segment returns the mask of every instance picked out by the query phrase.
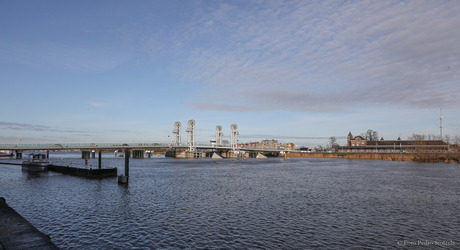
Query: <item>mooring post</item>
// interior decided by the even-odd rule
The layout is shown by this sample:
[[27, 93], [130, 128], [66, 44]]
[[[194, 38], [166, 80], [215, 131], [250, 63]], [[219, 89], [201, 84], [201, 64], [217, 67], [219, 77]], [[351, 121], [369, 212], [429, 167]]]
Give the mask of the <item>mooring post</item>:
[[129, 177], [129, 161], [130, 153], [129, 149], [126, 149], [125, 154], [125, 176], [128, 177]]
[[100, 148], [99, 147], [98, 154], [99, 152], [98, 157], [98, 168], [101, 169], [101, 167], [102, 163], [101, 165], [102, 159], [102, 149]]
[[49, 150], [46, 150], [46, 158], [49, 159]]
[[124, 154], [125, 152], [125, 175], [122, 175], [118, 176], [118, 183], [121, 184], [128, 184], [129, 174], [129, 164], [130, 150], [126, 148]]

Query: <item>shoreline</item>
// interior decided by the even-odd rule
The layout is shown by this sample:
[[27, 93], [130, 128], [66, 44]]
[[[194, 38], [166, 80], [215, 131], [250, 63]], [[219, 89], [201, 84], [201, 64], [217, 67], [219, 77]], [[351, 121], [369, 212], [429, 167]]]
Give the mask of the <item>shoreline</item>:
[[423, 154], [413, 153], [309, 153], [291, 152], [287, 152], [286, 155], [287, 158], [334, 158], [357, 159], [369, 159], [374, 160], [397, 161], [403, 161], [426, 162], [460, 162], [460, 154], [434, 153], [427, 153]]
[[49, 236], [35, 228], [33, 225], [7, 204], [4, 198], [0, 196], [0, 249], [51, 249], [49, 250], [59, 249], [51, 240]]

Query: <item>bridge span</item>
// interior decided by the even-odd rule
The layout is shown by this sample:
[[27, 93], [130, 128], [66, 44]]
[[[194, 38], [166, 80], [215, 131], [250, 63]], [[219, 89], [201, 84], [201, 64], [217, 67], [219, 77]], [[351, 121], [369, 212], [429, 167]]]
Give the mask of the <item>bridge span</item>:
[[133, 152], [133, 158], [144, 158], [144, 153], [159, 153], [178, 158], [203, 158], [212, 153], [223, 154], [227, 157], [232, 158], [240, 156], [246, 153], [260, 153], [278, 156], [284, 152], [289, 151], [277, 148], [269, 147], [252, 147], [248, 146], [238, 147], [234, 147], [227, 145], [197, 144], [191, 151], [189, 145], [184, 144], [176, 145], [169, 143], [159, 143], [155, 142], [141, 143], [126, 143], [120, 142], [114, 143], [105, 142], [101, 143], [23, 143], [19, 144], [7, 143], [0, 143], [0, 150], [5, 151], [13, 151], [18, 159], [22, 159], [22, 152], [44, 151], [48, 152], [71, 151], [82, 151], [82, 158], [88, 158], [92, 152], [94, 159], [96, 152], [125, 152], [127, 149]]

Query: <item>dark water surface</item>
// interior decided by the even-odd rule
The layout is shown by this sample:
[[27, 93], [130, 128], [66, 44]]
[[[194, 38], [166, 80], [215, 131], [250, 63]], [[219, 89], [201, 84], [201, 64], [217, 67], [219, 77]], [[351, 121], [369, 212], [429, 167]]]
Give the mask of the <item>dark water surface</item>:
[[[32, 175], [21, 171], [20, 166], [0, 165], [0, 195], [6, 198], [6, 202], [40, 230], [50, 235], [53, 242], [63, 249], [95, 249], [204, 248], [242, 249], [253, 248], [276, 249], [306, 249], [315, 248], [332, 249], [355, 248], [411, 248], [418, 246], [460, 248], [460, 164], [427, 164], [363, 160], [331, 159], [313, 159], [185, 160], [158, 158], [154, 159], [130, 159], [130, 182], [128, 186], [117, 185], [117, 179], [90, 180], [51, 172], [39, 175]], [[83, 164], [78, 154], [52, 155], [54, 161], [73, 164]], [[103, 164], [118, 167], [120, 175], [124, 170], [123, 161], [104, 154]]]

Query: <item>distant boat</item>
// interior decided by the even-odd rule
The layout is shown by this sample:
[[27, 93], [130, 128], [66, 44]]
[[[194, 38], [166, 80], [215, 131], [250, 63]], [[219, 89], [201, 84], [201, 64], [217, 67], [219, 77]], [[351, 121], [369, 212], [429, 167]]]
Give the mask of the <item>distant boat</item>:
[[36, 172], [43, 172], [47, 171], [50, 164], [46, 157], [46, 154], [40, 153], [32, 153], [34, 154], [29, 154], [29, 159], [22, 162], [22, 169], [27, 171]]
[[0, 157], [9, 157], [13, 156], [13, 151], [9, 150], [0, 150]]

